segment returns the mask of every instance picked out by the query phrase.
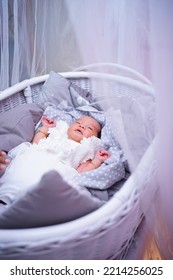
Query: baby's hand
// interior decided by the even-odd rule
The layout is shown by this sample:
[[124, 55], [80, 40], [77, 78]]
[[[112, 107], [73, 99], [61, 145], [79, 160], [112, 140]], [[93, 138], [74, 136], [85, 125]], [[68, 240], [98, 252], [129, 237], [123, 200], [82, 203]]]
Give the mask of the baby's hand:
[[95, 157], [95, 159], [99, 160], [102, 164], [106, 159], [110, 157], [110, 156], [109, 152], [105, 151], [107, 150], [101, 149], [97, 151]]
[[43, 116], [41, 120], [43, 126], [48, 128], [53, 127], [57, 126], [56, 125], [56, 122], [52, 119], [46, 116]]
[[6, 167], [6, 165], [10, 163], [10, 160], [6, 157], [6, 153], [0, 150], [0, 170], [4, 170]]

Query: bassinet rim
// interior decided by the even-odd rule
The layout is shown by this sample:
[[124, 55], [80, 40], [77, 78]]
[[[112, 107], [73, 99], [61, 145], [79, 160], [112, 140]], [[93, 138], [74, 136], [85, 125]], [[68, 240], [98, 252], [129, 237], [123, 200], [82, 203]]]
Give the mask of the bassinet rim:
[[117, 70], [117, 71], [121, 70], [127, 72], [126, 74], [130, 74], [135, 75], [133, 76], [137, 78], [135, 79], [140, 79], [142, 83], [143, 82], [149, 85], [149, 86], [153, 86], [153, 84], [147, 77], [135, 70], [125, 65], [121, 64], [114, 63], [108, 62], [103, 62], [105, 63], [99, 62], [100, 63], [96, 62], [98, 63], [94, 63], [81, 66], [74, 69], [73, 71], [77, 72], [80, 71], [87, 71], [95, 67], [97, 68], [98, 67], [101, 69], [105, 67], [111, 67]]
[[[124, 84], [138, 88], [139, 90], [143, 89], [142, 90], [151, 95], [154, 96], [154, 88], [139, 81], [137, 81], [127, 77], [123, 77], [118, 75], [104, 73], [90, 72], [61, 72], [57, 74], [59, 74], [66, 78], [90, 78], [106, 79], [119, 82]], [[45, 82], [48, 78], [49, 74], [39, 76], [24, 80], [0, 92], [0, 101], [1, 101], [11, 96], [18, 91], [24, 90], [24, 89], [39, 83]]]

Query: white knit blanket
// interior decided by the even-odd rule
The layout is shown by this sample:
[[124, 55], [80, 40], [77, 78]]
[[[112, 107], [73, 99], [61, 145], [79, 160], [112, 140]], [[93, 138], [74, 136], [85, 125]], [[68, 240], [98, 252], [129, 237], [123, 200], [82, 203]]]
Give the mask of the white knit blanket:
[[93, 136], [89, 138], [85, 138], [79, 143], [72, 140], [68, 139], [67, 131], [69, 126], [68, 126], [66, 122], [62, 121], [58, 121], [57, 126], [49, 129], [49, 135], [48, 137], [41, 140], [40, 141], [38, 145], [34, 144], [34, 148], [38, 150], [42, 150], [46, 151], [50, 153], [56, 154], [57, 159], [63, 163], [68, 165], [74, 168], [77, 168], [79, 164], [88, 160], [89, 159], [93, 159], [95, 154], [100, 147], [101, 149], [101, 141], [98, 137]]

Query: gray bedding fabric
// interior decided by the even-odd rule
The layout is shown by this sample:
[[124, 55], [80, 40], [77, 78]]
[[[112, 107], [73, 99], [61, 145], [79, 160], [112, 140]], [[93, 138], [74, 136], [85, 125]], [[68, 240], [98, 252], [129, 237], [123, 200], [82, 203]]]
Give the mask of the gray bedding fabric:
[[40, 183], [29, 190], [26, 194], [22, 196], [12, 204], [9, 206], [0, 206], [0, 228], [28, 228], [46, 226], [57, 224], [70, 221], [76, 219], [89, 213], [99, 208], [103, 203], [99, 200], [93, 197], [84, 189], [79, 190], [73, 187], [66, 182], [64, 180], [57, 172], [51, 171], [42, 177]]
[[95, 101], [93, 97], [92, 97], [91, 93], [65, 78], [57, 73], [51, 71], [48, 79], [47, 80], [44, 84], [42, 90], [39, 95], [38, 99], [38, 103], [46, 105], [53, 105], [58, 106], [61, 104], [65, 104], [74, 108], [85, 105], [90, 104]]
[[7, 152], [16, 146], [25, 141], [26, 141], [30, 142], [32, 139], [34, 134], [35, 128], [36, 123], [39, 121], [44, 111], [45, 107], [45, 106], [37, 104], [23, 104], [1, 114], [0, 117], [0, 149]]

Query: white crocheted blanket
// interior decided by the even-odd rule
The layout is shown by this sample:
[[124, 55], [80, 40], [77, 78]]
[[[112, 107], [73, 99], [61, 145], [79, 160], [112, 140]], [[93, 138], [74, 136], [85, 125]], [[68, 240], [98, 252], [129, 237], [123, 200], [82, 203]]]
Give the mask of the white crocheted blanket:
[[88, 160], [89, 159], [93, 159], [97, 150], [101, 148], [101, 141], [98, 137], [93, 136], [89, 138], [85, 138], [79, 143], [72, 140], [68, 139], [67, 131], [69, 126], [66, 122], [62, 121], [58, 121], [57, 126], [49, 129], [49, 135], [48, 137], [41, 140], [40, 141], [38, 145], [34, 144], [35, 149], [47, 151], [51, 153], [56, 154], [58, 160], [65, 164], [67, 164], [74, 168], [77, 168], [79, 164]]

